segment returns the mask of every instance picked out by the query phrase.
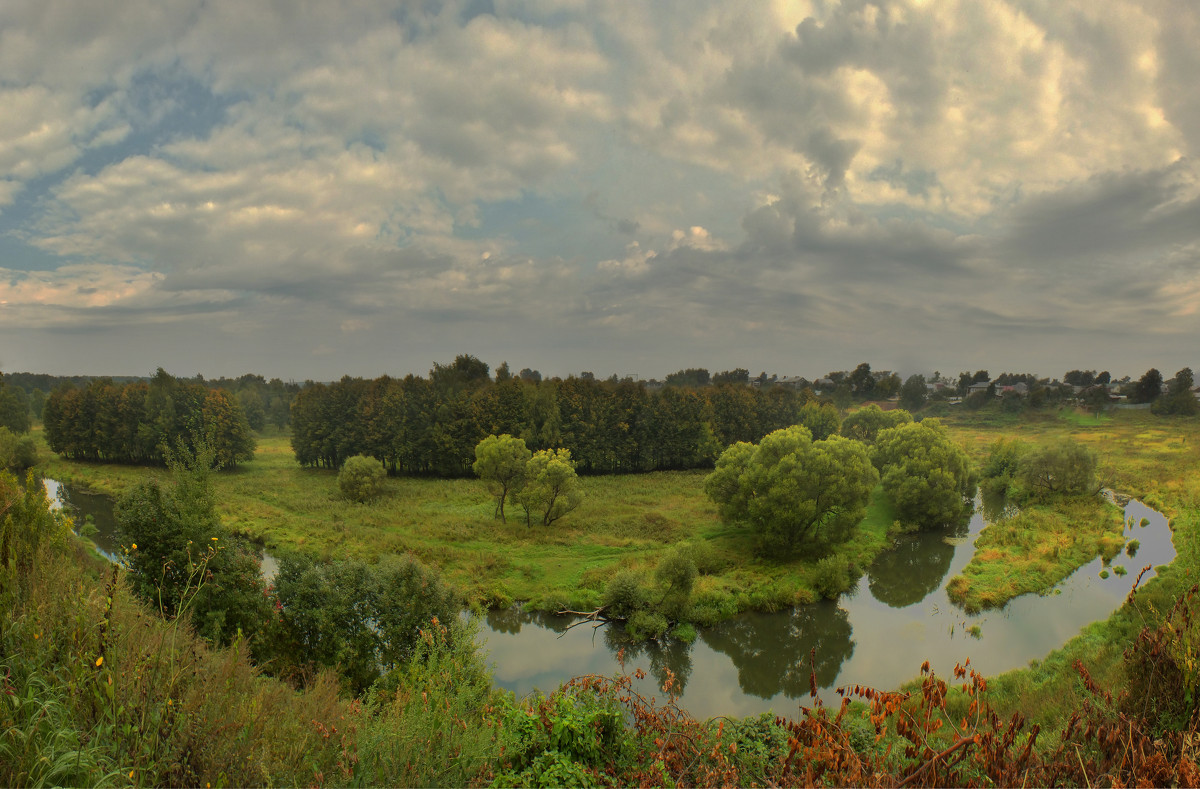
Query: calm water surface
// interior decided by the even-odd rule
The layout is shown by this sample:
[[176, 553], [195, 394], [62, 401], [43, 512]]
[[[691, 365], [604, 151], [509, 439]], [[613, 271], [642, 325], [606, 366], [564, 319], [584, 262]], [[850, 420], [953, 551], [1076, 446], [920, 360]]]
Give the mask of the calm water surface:
[[[988, 676], [1025, 665], [1062, 645], [1087, 625], [1106, 617], [1122, 603], [1141, 567], [1166, 565], [1176, 556], [1165, 516], [1134, 500], [1125, 505], [1126, 538], [1141, 542], [1135, 558], [1122, 554], [1112, 562], [1126, 566], [1129, 576], [1098, 577], [1103, 565], [1099, 558], [1082, 567], [1045, 596], [1027, 595], [1012, 600], [1003, 609], [970, 616], [950, 604], [944, 585], [966, 565], [974, 550], [974, 540], [989, 519], [1003, 516], [980, 505], [970, 523], [956, 531], [923, 533], [900, 538], [894, 549], [881, 555], [852, 591], [836, 601], [825, 601], [778, 614], [747, 614], [702, 631], [693, 645], [679, 643], [632, 645], [621, 642], [619, 630], [585, 623], [567, 630], [578, 618], [510, 610], [489, 612], [481, 622], [480, 639], [494, 667], [494, 682], [523, 696], [537, 689], [551, 691], [572, 677], [592, 673], [611, 675], [620, 669], [617, 656], [623, 648], [628, 672], [641, 668], [648, 674], [637, 686], [645, 695], [663, 695], [657, 689], [670, 670], [683, 690], [679, 703], [695, 716], [744, 715], [767, 711], [793, 715], [801, 704], [809, 705], [810, 654], [815, 654], [815, 671], [821, 695], [827, 704], [837, 704], [836, 688], [857, 683], [889, 690], [915, 677], [926, 659], [940, 676], [950, 676], [955, 664], [967, 661]], [[46, 480], [51, 498], [77, 510], [79, 520], [90, 514], [99, 532], [92, 539], [110, 560], [120, 554], [110, 498], [87, 494]], [[274, 557], [264, 554], [263, 575], [272, 577], [277, 566]]]

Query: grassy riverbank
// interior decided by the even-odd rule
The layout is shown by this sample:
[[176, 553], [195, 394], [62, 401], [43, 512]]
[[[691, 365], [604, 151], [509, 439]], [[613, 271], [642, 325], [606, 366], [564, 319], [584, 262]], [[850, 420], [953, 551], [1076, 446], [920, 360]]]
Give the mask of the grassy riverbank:
[[[494, 503], [479, 480], [404, 478], [387, 479], [386, 496], [372, 505], [351, 504], [338, 497], [335, 472], [298, 467], [286, 436], [260, 436], [255, 459], [234, 471], [216, 475], [215, 490], [223, 522], [232, 530], [259, 541], [275, 551], [304, 550], [335, 558], [409, 552], [434, 565], [474, 603], [502, 606], [523, 599], [533, 608], [595, 608], [611, 575], [619, 569], [652, 570], [668, 548], [682, 543], [702, 546], [703, 566], [692, 599], [703, 620], [715, 620], [748, 610], [774, 610], [815, 600], [817, 561], [810, 558], [784, 562], [756, 557], [752, 539], [745, 531], [723, 525], [702, 490], [705, 471], [583, 477], [586, 499], [580, 509], [547, 528], [526, 525], [519, 513], [511, 513], [506, 524], [493, 518]], [[72, 462], [51, 454], [42, 444], [43, 470], [50, 476], [115, 496], [147, 475], [166, 473], [145, 468]], [[882, 492], [876, 489], [866, 518], [853, 539], [835, 549], [855, 567], [864, 568], [887, 546], [894, 515]]]
[[[1111, 559], [1125, 547], [1121, 509], [1095, 496], [1028, 504], [1019, 515], [992, 523], [978, 537], [975, 554], [960, 576], [951, 579], [947, 590], [954, 601], [970, 612], [1001, 606], [1020, 594], [1044, 592], [1098, 555]], [[1157, 485], [1171, 485], [1186, 468], [1186, 449], [1200, 437], [1200, 425], [1194, 420], [1167, 420], [1142, 412], [1127, 411], [1098, 416], [1066, 410], [1057, 413], [1035, 414], [1016, 419], [1008, 415], [964, 415], [948, 423], [954, 437], [970, 450], [977, 465], [985, 463], [990, 446], [999, 439], [1020, 441], [1030, 446], [1052, 446], [1071, 439], [1089, 447], [1097, 454], [1099, 484], [1124, 494], [1148, 499], [1146, 503], [1158, 507]], [[1146, 473], [1148, 464], [1160, 464], [1163, 472], [1158, 478]]]
[[[968, 417], [948, 423], [952, 433], [981, 461], [989, 445], [999, 437], [1016, 438], [1038, 445], [1072, 439], [1089, 446], [1097, 453], [1099, 483], [1121, 493], [1131, 495], [1164, 513], [1169, 519], [1178, 558], [1169, 566], [1158, 569], [1158, 577], [1142, 585], [1136, 597], [1106, 620], [1092, 624], [1061, 648], [1028, 668], [1009, 672], [990, 680], [990, 698], [1002, 716], [1018, 711], [1033, 721], [1052, 727], [1062, 726], [1069, 712], [1077, 709], [1088, 694], [1074, 665], [1079, 662], [1099, 685], [1117, 693], [1128, 684], [1122, 659], [1134, 636], [1145, 626], [1154, 624], [1196, 580], [1200, 561], [1200, 420], [1184, 418], [1160, 418], [1143, 411], [1123, 411], [1097, 418], [1069, 412], [1034, 416], [1016, 421], [1008, 418]], [[971, 563], [979, 568], [975, 577], [1002, 578], [1002, 566], [1013, 559], [981, 552]], [[1060, 532], [1049, 527], [1036, 544], [1054, 544]], [[1129, 576], [1131, 588], [1140, 566], [1132, 559]], [[1059, 564], [1069, 568], [1071, 560], [1060, 550]], [[1094, 552], [1077, 563], [1081, 564], [1093, 558]], [[963, 698], [964, 710], [971, 700]]]

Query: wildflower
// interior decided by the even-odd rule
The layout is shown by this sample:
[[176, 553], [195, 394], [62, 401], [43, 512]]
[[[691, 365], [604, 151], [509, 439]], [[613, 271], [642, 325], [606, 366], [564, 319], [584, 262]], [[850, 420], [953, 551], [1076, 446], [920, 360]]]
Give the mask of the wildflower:
[[131, 550], [137, 551], [137, 544], [135, 543], [134, 542], [131, 546]]
[[104, 659], [102, 655], [97, 658], [95, 662], [95, 666], [98, 667], [102, 666]]

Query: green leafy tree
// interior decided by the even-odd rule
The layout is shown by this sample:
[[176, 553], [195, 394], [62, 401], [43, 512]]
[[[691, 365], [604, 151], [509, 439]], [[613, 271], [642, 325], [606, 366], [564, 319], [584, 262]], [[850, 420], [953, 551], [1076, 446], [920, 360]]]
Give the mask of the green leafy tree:
[[1151, 368], [1135, 383], [1131, 399], [1135, 403], [1151, 403], [1162, 394], [1163, 379], [1161, 373], [1155, 368]]
[[37, 463], [37, 452], [35, 443], [32, 437], [28, 435], [16, 435], [5, 426], [0, 426], [0, 469], [11, 471], [22, 471], [31, 467]]
[[337, 477], [338, 488], [342, 496], [351, 501], [362, 503], [373, 501], [383, 494], [386, 471], [382, 463], [377, 459], [362, 455], [356, 455], [347, 459]]
[[900, 407], [911, 412], [916, 411], [924, 406], [928, 398], [928, 389], [923, 375], [915, 374], [906, 379], [900, 390]]
[[951, 441], [938, 419], [927, 419], [919, 423], [910, 423], [881, 431], [877, 436], [873, 457], [876, 466], [881, 470], [884, 489], [892, 500], [902, 520], [925, 528], [957, 523], [969, 517], [973, 509], [972, 499], [976, 488], [975, 475], [966, 452]]
[[1038, 448], [1022, 456], [1019, 467], [1019, 475], [1027, 490], [1035, 495], [1043, 498], [1056, 494], [1076, 495], [1096, 492], [1096, 459], [1094, 453], [1084, 445], [1069, 440], [1064, 442]]
[[0, 426], [6, 427], [14, 433], [24, 433], [30, 430], [30, 407], [27, 395], [23, 389], [13, 386], [8, 386], [2, 377], [0, 377]]
[[837, 433], [841, 425], [841, 420], [836, 407], [826, 403], [818, 403], [814, 401], [806, 403], [800, 408], [797, 420], [797, 424], [807, 427], [815, 441], [823, 440]]
[[862, 518], [870, 495], [879, 478], [862, 444], [836, 435], [822, 441], [813, 441], [809, 430], [801, 425], [768, 434], [757, 446], [741, 443], [731, 446], [718, 459], [715, 470], [705, 481], [705, 492], [718, 506], [723, 520], [753, 529], [765, 546], [791, 555], [798, 548], [845, 541]]
[[879, 431], [913, 422], [911, 414], [904, 409], [883, 410], [873, 403], [850, 414], [841, 424], [841, 434], [848, 438], [860, 441], [869, 445], [874, 444]]
[[232, 539], [219, 521], [211, 484], [214, 452], [201, 440], [195, 453], [182, 444], [166, 454], [173, 478], [166, 486], [153, 477], [137, 484], [118, 499], [114, 511], [122, 540], [128, 549], [129, 578], [134, 592], [170, 617], [190, 609], [197, 630], [216, 643], [229, 643], [240, 632], [247, 637], [256, 653], [264, 643], [271, 616], [268, 599], [264, 596], [257, 556], [243, 543]]
[[1200, 412], [1200, 403], [1192, 392], [1194, 381], [1192, 370], [1186, 366], [1177, 373], [1168, 383], [1168, 392], [1152, 404], [1152, 412], [1161, 415], [1194, 415]]
[[490, 493], [496, 497], [496, 516], [506, 523], [505, 504], [509, 496], [519, 493], [525, 483], [528, 463], [533, 455], [523, 439], [504, 434], [499, 436], [491, 435], [476, 445], [475, 452], [476, 459], [472, 468], [476, 475], [484, 481]]
[[524, 508], [527, 525], [531, 524], [535, 514], [543, 526], [548, 526], [581, 505], [584, 495], [568, 449], [542, 450], [532, 455], [526, 466], [525, 485], [513, 498]]
[[383, 673], [401, 665], [410, 658], [420, 638], [420, 631], [439, 622], [452, 622], [458, 614], [459, 602], [434, 571], [427, 569], [409, 555], [402, 558], [386, 557], [374, 566], [358, 560], [323, 563], [304, 557], [282, 557], [275, 583], [285, 631], [292, 645], [289, 654], [298, 655], [304, 668], [337, 667], [357, 693], [367, 688]]

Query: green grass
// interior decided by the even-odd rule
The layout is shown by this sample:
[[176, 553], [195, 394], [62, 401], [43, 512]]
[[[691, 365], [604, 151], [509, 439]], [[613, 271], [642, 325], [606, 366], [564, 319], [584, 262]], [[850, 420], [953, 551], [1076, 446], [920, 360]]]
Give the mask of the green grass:
[[[232, 530], [277, 551], [302, 550], [333, 558], [352, 556], [371, 559], [384, 554], [409, 552], [434, 565], [475, 604], [503, 606], [520, 599], [536, 609], [596, 608], [607, 580], [616, 569], [653, 569], [667, 548], [680, 543], [707, 543], [721, 569], [699, 579], [696, 592], [724, 611], [773, 610], [815, 599], [813, 584], [818, 556], [781, 561], [756, 557], [751, 534], [723, 524], [702, 490], [705, 470], [582, 477], [586, 498], [580, 508], [549, 527], [527, 526], [519, 507], [509, 506], [506, 524], [494, 518], [494, 500], [476, 479], [389, 478], [382, 499], [362, 505], [339, 498], [335, 471], [300, 468], [285, 436], [260, 437], [254, 461], [215, 476], [215, 489], [222, 521]], [[42, 444], [43, 469], [48, 475], [114, 496], [150, 474], [164, 475], [165, 471], [135, 467], [72, 462], [51, 454]], [[861, 571], [889, 544], [888, 533], [896, 516], [879, 488], [873, 494], [867, 516], [853, 538], [835, 549]]]
[[1099, 554], [1108, 556], [1124, 548], [1122, 513], [1118, 508], [1097, 497], [1061, 499], [1050, 505], [1035, 505], [1010, 518], [988, 525], [977, 539], [975, 553], [960, 575], [950, 580], [948, 590], [950, 598], [969, 612], [1002, 606], [1012, 598], [1022, 594], [1044, 592]]

